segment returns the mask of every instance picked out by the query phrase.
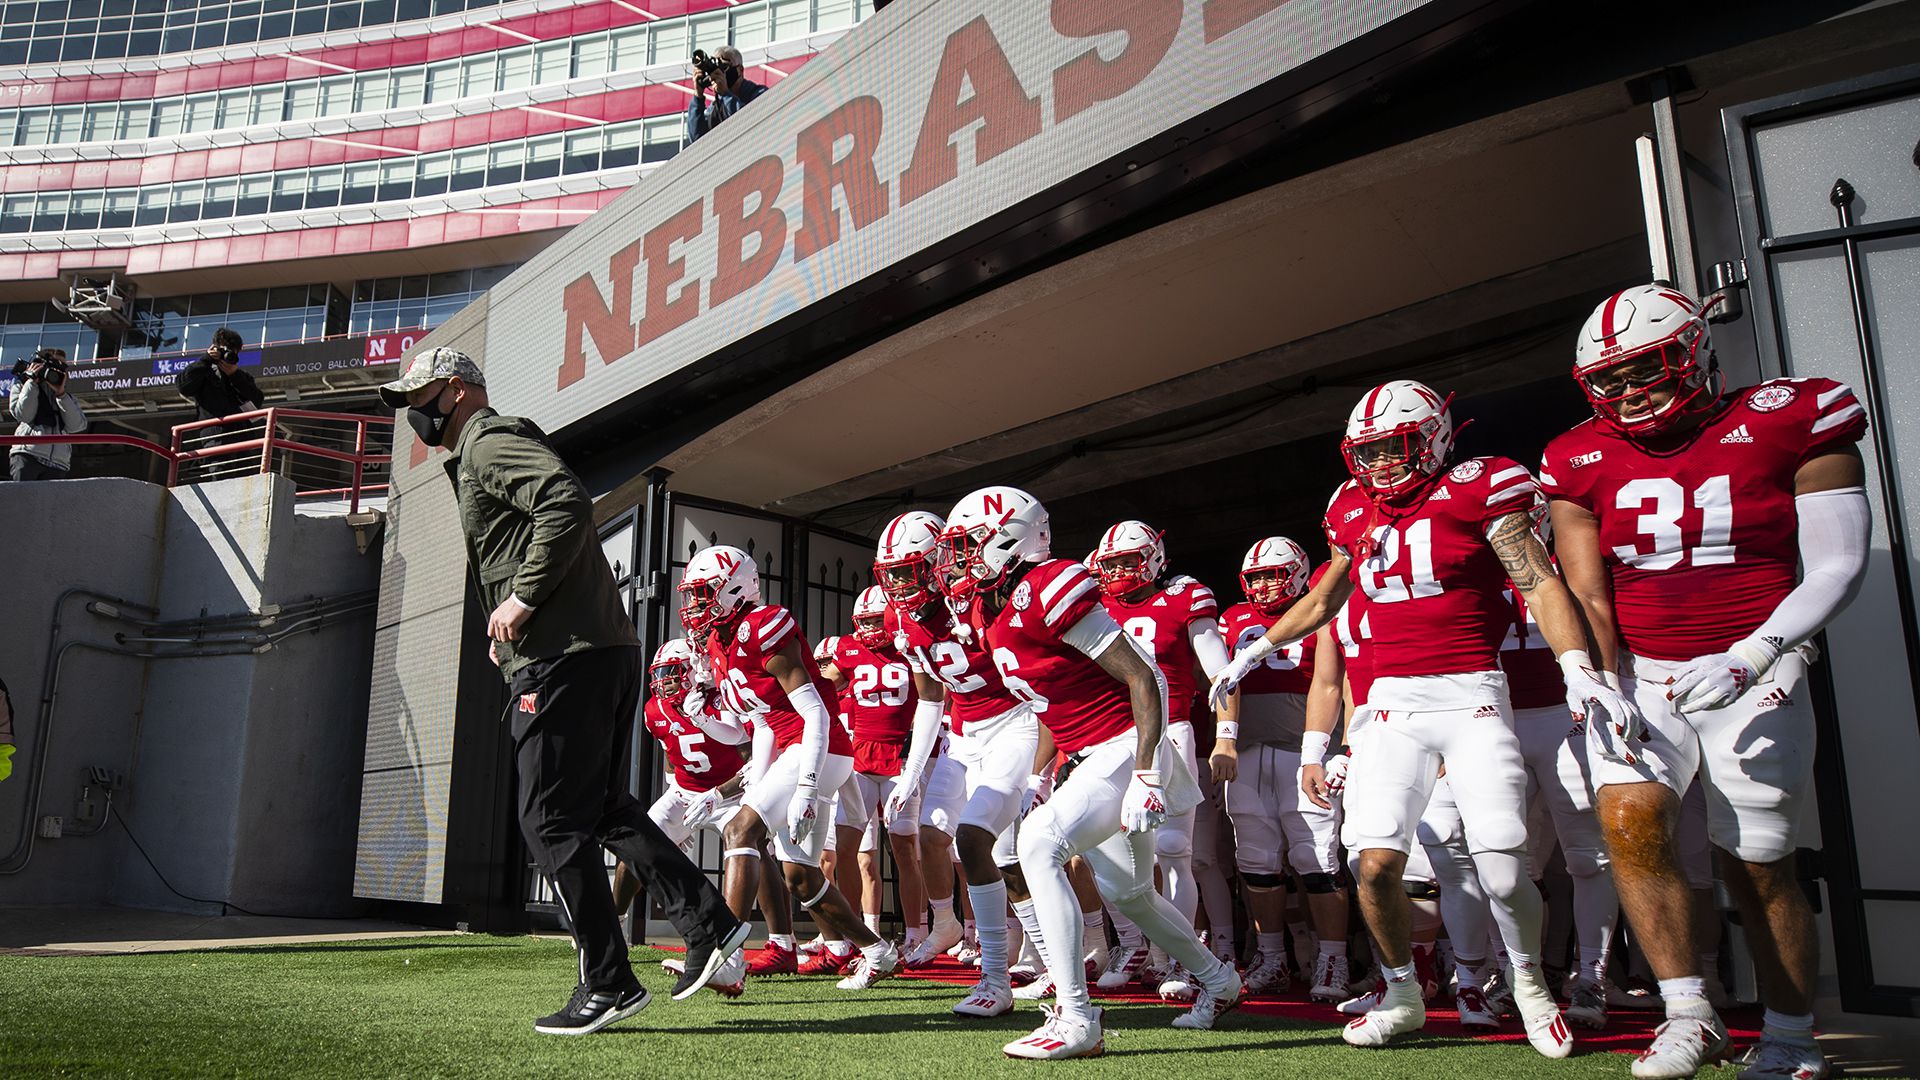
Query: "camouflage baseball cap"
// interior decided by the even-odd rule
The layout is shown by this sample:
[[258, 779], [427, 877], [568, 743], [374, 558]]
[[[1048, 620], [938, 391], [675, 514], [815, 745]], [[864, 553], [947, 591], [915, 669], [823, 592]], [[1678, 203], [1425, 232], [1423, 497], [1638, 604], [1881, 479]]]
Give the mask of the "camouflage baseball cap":
[[472, 386], [485, 387], [485, 378], [473, 360], [464, 353], [450, 347], [435, 347], [416, 354], [399, 379], [383, 385], [379, 392], [384, 403], [396, 409], [407, 407], [406, 394], [437, 380], [455, 377]]

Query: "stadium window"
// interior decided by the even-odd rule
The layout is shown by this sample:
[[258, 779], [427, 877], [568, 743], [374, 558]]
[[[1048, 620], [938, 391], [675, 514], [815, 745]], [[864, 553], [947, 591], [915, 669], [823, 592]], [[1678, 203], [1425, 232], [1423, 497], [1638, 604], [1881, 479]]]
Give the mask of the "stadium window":
[[817, 0], [814, 29], [819, 30], [832, 29], [851, 25], [854, 20], [853, 0]]
[[354, 76], [341, 75], [320, 79], [320, 115], [326, 117], [341, 117], [349, 115], [353, 112], [353, 96]]
[[319, 88], [316, 82], [310, 79], [288, 84], [287, 104], [285, 115], [287, 120], [303, 120], [315, 118], [318, 114], [319, 100]]
[[102, 214], [105, 202], [105, 191], [94, 191], [74, 192], [66, 226], [70, 230], [93, 230], [100, 227]]
[[361, 6], [360, 23], [364, 26], [382, 25], [393, 22], [396, 6], [395, 0], [366, 0]]
[[776, 41], [787, 41], [806, 36], [811, 30], [811, 0], [771, 0], [772, 39]]
[[249, 122], [253, 95], [252, 91], [246, 88], [221, 91], [218, 98], [216, 118], [216, 126], [222, 129], [243, 126]]
[[561, 171], [561, 162], [564, 146], [564, 137], [556, 134], [527, 140], [526, 162], [523, 176], [526, 181], [546, 179], [559, 175]]
[[610, 52], [610, 69], [614, 71], [631, 71], [648, 66], [650, 33], [646, 26], [638, 25], [612, 31], [609, 37]]
[[431, 102], [451, 100], [460, 97], [461, 69], [461, 62], [456, 60], [430, 64], [427, 69], [427, 88], [426, 101]]
[[115, 139], [120, 109], [117, 105], [108, 104], [87, 107], [82, 132], [80, 136], [82, 141], [91, 142]]
[[82, 105], [56, 107], [53, 111], [49, 141], [56, 143], [74, 142], [81, 140], [85, 119], [86, 107]]
[[292, 32], [293, 16], [290, 12], [285, 14], [267, 14], [260, 19], [260, 40], [276, 40], [291, 36]]
[[218, 96], [214, 94], [189, 95], [185, 100], [186, 110], [183, 132], [202, 132], [212, 130], [216, 127]]
[[204, 184], [196, 181], [172, 185], [170, 209], [168, 223], [190, 222], [198, 220], [202, 217]]
[[18, 116], [18, 110], [0, 111], [0, 146], [10, 146], [15, 144], [17, 138], [19, 121]]
[[651, 28], [650, 64], [685, 63], [690, 53], [688, 46], [688, 27], [684, 21], [677, 21], [671, 25]]
[[168, 201], [169, 193], [165, 187], [140, 190], [135, 221], [136, 226], [148, 226], [165, 224], [167, 219]]
[[695, 48], [704, 50], [711, 54], [721, 46], [728, 44], [729, 23], [727, 11], [723, 10], [691, 17], [690, 21]]
[[269, 211], [274, 177], [267, 175], [241, 177], [235, 208], [236, 216], [248, 216], [262, 214]]
[[71, 196], [65, 192], [42, 193], [37, 196], [32, 226], [32, 230], [38, 232], [60, 231], [65, 228], [65, 221]]
[[486, 186], [497, 186], [521, 182], [526, 151], [525, 142], [516, 142], [493, 146], [489, 150], [489, 163], [486, 175]]
[[229, 218], [234, 215], [239, 186], [237, 177], [207, 180], [203, 206], [203, 218]]
[[643, 140], [643, 126], [637, 123], [610, 126], [606, 131], [606, 144], [602, 155], [601, 166], [602, 170], [633, 166], [639, 164], [641, 147]]
[[353, 205], [369, 203], [376, 199], [380, 165], [376, 162], [350, 164], [345, 167], [345, 177], [341, 200], [342, 205]]
[[12, 234], [32, 231], [35, 196], [31, 194], [5, 196], [0, 202], [0, 233]]
[[230, 45], [251, 43], [259, 38], [261, 21], [255, 17], [231, 20], [227, 25], [226, 43]]
[[389, 107], [392, 90], [392, 78], [386, 71], [360, 74], [354, 78], [354, 112], [365, 112], [385, 110]]
[[274, 175], [270, 209], [273, 212], [297, 211], [303, 208], [305, 195], [306, 179], [304, 170], [295, 170]]
[[769, 4], [762, 3], [741, 6], [728, 13], [731, 21], [730, 40], [735, 47], [745, 50], [763, 46], [771, 40], [769, 28]]
[[153, 119], [153, 105], [149, 102], [126, 102], [119, 107], [114, 136], [119, 139], [146, 138], [151, 135]]
[[516, 48], [499, 53], [498, 88], [502, 90], [523, 89], [533, 84], [534, 52], [533, 48]]
[[99, 227], [105, 229], [131, 227], [134, 222], [137, 197], [133, 190], [122, 190], [105, 192], [105, 201]]
[[567, 133], [563, 161], [563, 171], [567, 174], [592, 172], [600, 169], [600, 153], [604, 138], [600, 128], [590, 130]]
[[396, 70], [393, 75], [393, 95], [392, 104], [396, 107], [418, 106], [426, 102], [426, 70], [419, 66]]
[[293, 36], [302, 36], [326, 31], [326, 10], [322, 8], [303, 8], [293, 13], [292, 32]]
[[410, 21], [429, 17], [432, 13], [430, 0], [398, 0], [396, 15], [397, 21]]
[[648, 164], [668, 160], [680, 151], [684, 129], [683, 124], [677, 118], [646, 120], [644, 130], [645, 142], [641, 159]]
[[398, 159], [380, 163], [381, 174], [378, 192], [378, 200], [384, 202], [404, 200], [412, 195], [416, 159]]
[[421, 197], [442, 194], [448, 189], [449, 177], [451, 169], [451, 155], [445, 153], [422, 156], [417, 162], [418, 168], [413, 190], [414, 197]]
[[248, 122], [252, 124], [275, 123], [285, 118], [286, 98], [286, 86], [281, 83], [267, 86], [254, 87], [251, 92]]
[[306, 209], [310, 209], [335, 206], [339, 202], [343, 177], [343, 168], [336, 166], [308, 169]]
[[603, 33], [586, 36], [573, 42], [573, 58], [571, 76], [576, 78], [605, 75], [609, 70], [610, 50], [610, 34]]
[[451, 191], [464, 191], [486, 186], [487, 151], [485, 147], [461, 149], [453, 152], [450, 187]]
[[48, 140], [52, 123], [51, 110], [43, 108], [21, 110], [21, 119], [17, 141], [18, 145], [30, 146], [45, 145]]
[[484, 54], [480, 56], [466, 58], [462, 62], [461, 96], [466, 97], [490, 94], [496, 90], [497, 68], [497, 58], [492, 54]]

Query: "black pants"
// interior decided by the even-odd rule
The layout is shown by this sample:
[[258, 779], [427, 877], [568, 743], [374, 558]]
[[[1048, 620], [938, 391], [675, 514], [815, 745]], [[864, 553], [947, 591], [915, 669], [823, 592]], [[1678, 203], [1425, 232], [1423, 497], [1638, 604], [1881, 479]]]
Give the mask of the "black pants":
[[687, 857], [648, 817], [645, 807], [627, 792], [628, 756], [646, 668], [639, 647], [607, 647], [529, 664], [512, 678], [509, 711], [516, 752], [520, 824], [536, 864], [552, 880], [572, 924], [581, 959], [581, 982], [594, 989], [625, 989], [635, 984], [613, 904], [601, 847], [610, 849], [644, 880], [651, 897], [661, 902], [670, 921], [691, 946], [716, 943], [738, 923], [719, 893]]
[[67, 470], [51, 467], [26, 454], [10, 454], [9, 470], [11, 479], [16, 482], [23, 482], [66, 478], [69, 474]]

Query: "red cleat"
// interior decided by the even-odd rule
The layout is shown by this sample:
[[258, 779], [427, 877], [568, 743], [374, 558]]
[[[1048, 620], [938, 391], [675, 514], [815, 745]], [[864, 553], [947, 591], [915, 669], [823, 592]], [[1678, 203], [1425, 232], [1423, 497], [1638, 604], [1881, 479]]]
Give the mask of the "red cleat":
[[854, 955], [836, 956], [829, 951], [823, 951], [800, 967], [796, 973], [803, 976], [842, 975], [848, 972]]
[[769, 944], [766, 947], [756, 952], [748, 964], [747, 974], [751, 977], [795, 974], [799, 972], [797, 951]]

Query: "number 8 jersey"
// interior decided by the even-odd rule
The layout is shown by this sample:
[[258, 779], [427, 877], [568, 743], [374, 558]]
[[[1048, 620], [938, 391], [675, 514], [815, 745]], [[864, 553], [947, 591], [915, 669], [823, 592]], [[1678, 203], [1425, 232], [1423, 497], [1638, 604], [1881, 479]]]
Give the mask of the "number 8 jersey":
[[1719, 652], [1758, 629], [1795, 585], [1798, 557], [1795, 477], [1803, 463], [1857, 442], [1866, 430], [1865, 411], [1849, 387], [1830, 379], [1776, 379], [1729, 395], [1698, 428], [1661, 452], [1653, 452], [1601, 422], [1591, 419], [1552, 440], [1544, 455], [1540, 481], [1549, 497], [1580, 505], [1598, 517], [1599, 547], [1610, 572], [1619, 637], [1630, 653], [1656, 660], [1684, 661]]
[[1342, 485], [1331, 500], [1323, 523], [1330, 545], [1352, 558], [1350, 576], [1364, 595], [1371, 633], [1374, 679], [1498, 671], [1498, 645], [1512, 621], [1512, 609], [1503, 596], [1507, 574], [1485, 537], [1491, 524], [1511, 514], [1529, 512], [1540, 489], [1527, 469], [1506, 458], [1490, 456], [1463, 460], [1429, 484], [1406, 506], [1377, 507], [1352, 480]]

